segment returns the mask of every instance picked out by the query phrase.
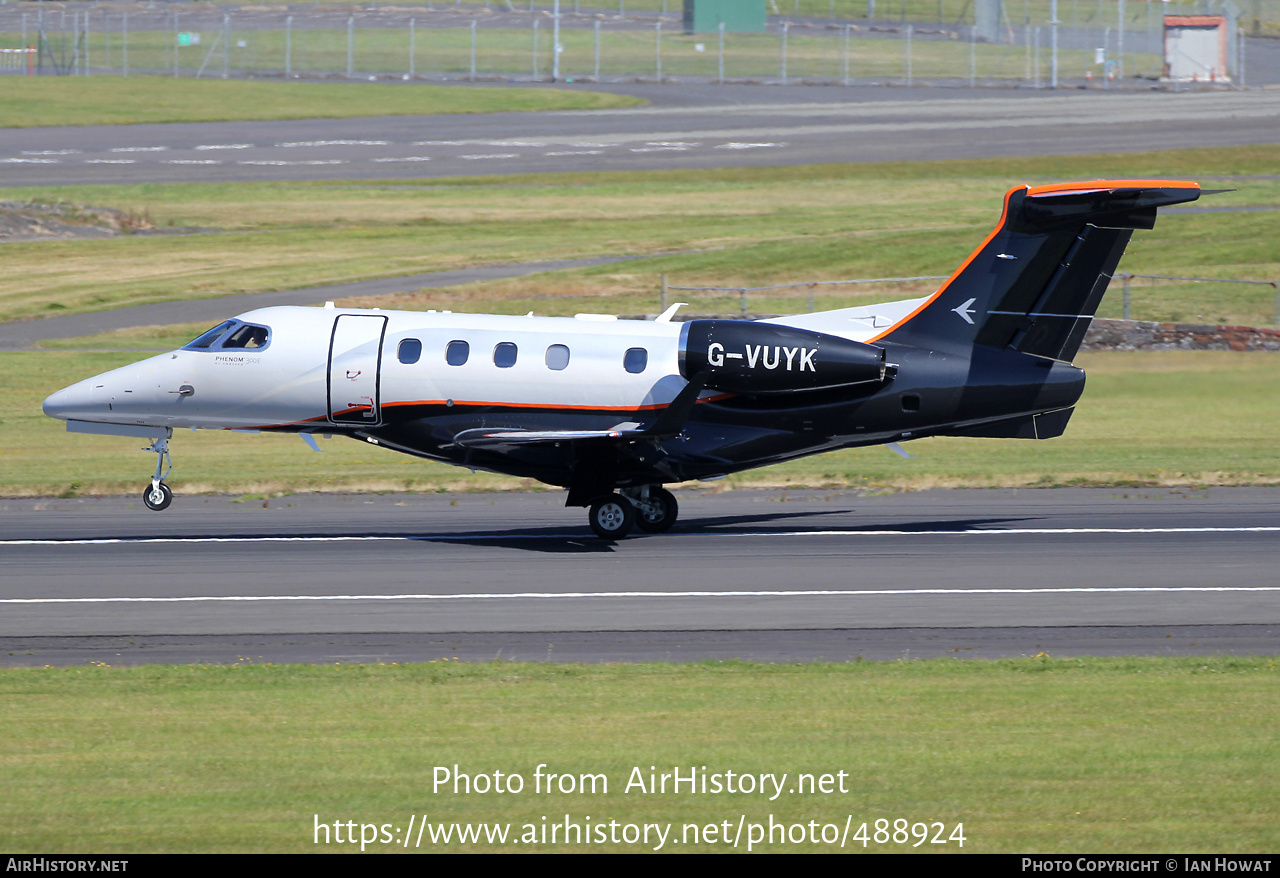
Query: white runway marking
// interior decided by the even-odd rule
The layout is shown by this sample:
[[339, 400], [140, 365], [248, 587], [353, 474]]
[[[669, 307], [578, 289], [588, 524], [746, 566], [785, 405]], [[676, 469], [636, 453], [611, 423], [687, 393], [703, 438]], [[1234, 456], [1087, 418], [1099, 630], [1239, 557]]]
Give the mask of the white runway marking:
[[132, 159], [86, 159], [83, 163], [98, 164], [129, 164], [136, 163], [136, 160]]
[[721, 144], [713, 148], [720, 149], [741, 150], [761, 148], [780, 148], [788, 146], [786, 142], [780, 143], [751, 143], [729, 142], [731, 143]]
[[[1250, 533], [1280, 533], [1280, 526], [1255, 526], [1250, 527], [1060, 528], [921, 530], [849, 530], [671, 533], [664, 535], [664, 539], [710, 536], [729, 538], [789, 537], [794, 538], [829, 536], [867, 537], [914, 537], [935, 536], [988, 537], [1030, 535], [1050, 536], [1111, 534], [1117, 535]], [[424, 534], [390, 535], [293, 536], [153, 537], [42, 539], [0, 540], [0, 546], [57, 546], [80, 545], [238, 543], [292, 542], [313, 543], [340, 542], [485, 541], [563, 539], [580, 539], [589, 536], [585, 531], [541, 534]]]
[[208, 159], [210, 160], [165, 160], [163, 163], [179, 165], [217, 165], [222, 164], [221, 160]]
[[38, 156], [45, 155], [62, 155], [77, 154], [83, 151], [76, 149], [58, 149], [54, 150], [23, 150], [21, 154], [26, 155]]
[[549, 151], [543, 154], [547, 156], [564, 156], [587, 155], [593, 155], [600, 154], [604, 151], [597, 148], [593, 150], [581, 150], [559, 151]]
[[519, 157], [518, 154], [478, 154], [474, 155], [463, 155], [459, 157], [468, 160], [503, 159], [506, 159]]
[[55, 164], [61, 162], [57, 159], [40, 158], [26, 157], [19, 158], [8, 158], [0, 159], [0, 163], [17, 163], [40, 164]]
[[781, 590], [570, 592], [545, 592], [416, 594], [283, 595], [244, 595], [161, 597], [112, 597], [0, 599], [0, 605], [146, 603], [305, 601], [408, 601], [542, 599], [590, 599], [700, 597], [868, 597], [872, 596], [1027, 595], [1062, 594], [1280, 592], [1280, 586], [1243, 587], [1227, 586], [1183, 587], [1158, 587], [1101, 587], [950, 589]]
[[362, 145], [366, 146], [379, 145], [388, 145], [390, 141], [380, 140], [318, 140], [319, 141], [284, 142], [275, 144], [276, 147], [286, 148], [328, 146], [343, 145]]
[[412, 157], [390, 158], [377, 158], [370, 160], [374, 162], [386, 163], [391, 162], [415, 162], [430, 161], [432, 158], [425, 156], [410, 156]]
[[128, 147], [112, 148], [110, 152], [155, 152], [168, 150], [168, 146], [151, 146], [149, 147]]
[[231, 149], [243, 149], [252, 148], [254, 144], [216, 144], [214, 145], [199, 145], [194, 148], [197, 150], [208, 150]]
[[239, 160], [236, 164], [247, 165], [274, 166], [320, 165], [332, 165], [348, 163], [346, 160], [295, 160], [291, 161], [281, 160]]

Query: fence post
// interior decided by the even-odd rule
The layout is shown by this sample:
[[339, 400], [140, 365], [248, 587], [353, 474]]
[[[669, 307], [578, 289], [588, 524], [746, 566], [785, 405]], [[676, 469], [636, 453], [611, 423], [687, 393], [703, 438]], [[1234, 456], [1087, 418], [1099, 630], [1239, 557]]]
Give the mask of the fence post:
[[849, 86], [849, 70], [850, 66], [849, 61], [851, 30], [851, 26], [846, 24], [843, 29], [842, 64], [842, 81], [845, 86]]
[[223, 58], [223, 79], [229, 79], [229, 60], [230, 38], [230, 11], [224, 11], [223, 34], [223, 45], [224, 49]]
[[412, 81], [415, 75], [415, 29], [416, 19], [411, 16], [409, 27], [409, 77]]
[[286, 36], [285, 57], [286, 77], [291, 76], [291, 36], [292, 14], [286, 17]]
[[743, 318], [747, 317], [748, 311], [748, 292], [747, 288], [740, 288], [740, 313]]
[[724, 85], [724, 53], [725, 31], [725, 23], [721, 20], [718, 25], [718, 83]]
[[661, 46], [662, 23], [660, 19], [656, 24], [655, 33], [656, 33], [655, 44], [656, 76], [659, 83], [662, 83]]
[[122, 55], [123, 77], [128, 78], [128, 12], [125, 10], [122, 17]]
[[178, 36], [179, 17], [176, 10], [172, 15], [173, 30], [172, 35], [173, 51], [174, 73], [175, 78], [179, 77], [180, 70]]
[[668, 295], [668, 277], [666, 273], [661, 273], [661, 284], [660, 313], [665, 311], [667, 307]]
[[787, 85], [787, 49], [789, 22], [783, 22], [781, 27], [779, 43], [779, 77], [783, 85]]
[[1117, 49], [1117, 63], [1116, 74], [1118, 82], [1122, 82], [1124, 75], [1123, 61], [1124, 47], [1125, 17], [1125, 0], [1118, 0], [1118, 20], [1119, 27]]
[[1131, 320], [1131, 309], [1130, 286], [1131, 276], [1127, 274], [1122, 276], [1123, 280], [1123, 320]]
[[597, 19], [594, 23], [594, 80], [599, 83], [600, 77], [600, 23]]
[[1056, 90], [1058, 86], [1058, 29], [1057, 0], [1050, 0], [1051, 55], [1050, 88]]
[[89, 48], [90, 44], [89, 33], [89, 11], [85, 9], [84, 16], [84, 26], [82, 34], [83, 44], [83, 76], [89, 77]]
[[535, 81], [538, 77], [538, 41], [539, 21], [535, 17], [532, 22], [532, 71]]
[[348, 16], [347, 31], [347, 79], [353, 78], [353, 31], [354, 15]]
[[912, 61], [912, 42], [913, 28], [912, 24], [908, 23], [905, 29], [905, 61], [907, 86], [911, 87], [913, 78]]
[[970, 89], [976, 88], [976, 40], [977, 28], [975, 24], [970, 28], [971, 32], [970, 37]]
[[470, 26], [470, 73], [469, 77], [470, 81], [474, 81], [476, 77], [476, 29], [477, 21], [473, 19]]

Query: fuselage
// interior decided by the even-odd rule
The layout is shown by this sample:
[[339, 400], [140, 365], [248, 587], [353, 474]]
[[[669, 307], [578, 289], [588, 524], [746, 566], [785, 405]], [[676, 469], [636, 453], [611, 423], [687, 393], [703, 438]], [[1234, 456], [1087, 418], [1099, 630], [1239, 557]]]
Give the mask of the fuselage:
[[[477, 449], [457, 440], [478, 430], [552, 436], [580, 431], [633, 433], [656, 420], [689, 383], [682, 373], [682, 324], [662, 321], [623, 321], [596, 315], [556, 318], [278, 306], [245, 313], [186, 347], [88, 379], [49, 396], [44, 411], [71, 422], [223, 430], [262, 430], [346, 435], [413, 455], [567, 485], [574, 466], [574, 441], [538, 441]], [[883, 380], [770, 394], [703, 389], [677, 436], [620, 443], [615, 483], [620, 486], [716, 477], [734, 471], [841, 447], [900, 441], [1068, 407], [1080, 396], [1084, 374], [1068, 364], [1007, 351], [948, 345], [943, 340], [927, 349], [884, 343], [885, 355], [897, 369]], [[876, 336], [876, 320], [855, 308], [749, 324], [761, 344], [746, 346], [742, 357], [775, 384], [813, 368], [814, 352], [769, 342], [770, 334], [796, 328], [862, 343]], [[907, 312], [914, 302], [882, 306], [885, 313]], [[723, 344], [709, 352], [724, 359]]]

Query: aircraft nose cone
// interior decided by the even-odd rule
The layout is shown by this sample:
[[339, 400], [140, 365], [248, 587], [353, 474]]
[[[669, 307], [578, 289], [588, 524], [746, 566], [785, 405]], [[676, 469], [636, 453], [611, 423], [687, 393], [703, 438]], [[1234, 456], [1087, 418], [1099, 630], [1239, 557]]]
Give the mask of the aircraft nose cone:
[[60, 390], [46, 398], [42, 406], [44, 413], [48, 416], [65, 420], [81, 415], [87, 414], [91, 406], [91, 388], [83, 382]]

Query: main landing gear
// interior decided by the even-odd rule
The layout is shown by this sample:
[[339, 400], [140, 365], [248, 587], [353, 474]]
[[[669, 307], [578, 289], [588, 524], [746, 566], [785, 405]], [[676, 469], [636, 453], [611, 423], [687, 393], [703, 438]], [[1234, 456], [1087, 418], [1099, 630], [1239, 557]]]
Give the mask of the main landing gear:
[[143, 502], [150, 510], [159, 511], [166, 509], [171, 504], [173, 497], [172, 491], [164, 482], [172, 469], [172, 464], [169, 452], [167, 438], [153, 439], [151, 446], [143, 449], [157, 454], [156, 470], [150, 484], [142, 493]]
[[590, 505], [589, 522], [596, 535], [605, 540], [617, 540], [626, 537], [635, 525], [645, 532], [656, 533], [670, 529], [678, 517], [678, 504], [676, 498], [668, 491], [659, 486], [645, 486], [638, 488], [630, 488], [599, 498]]

